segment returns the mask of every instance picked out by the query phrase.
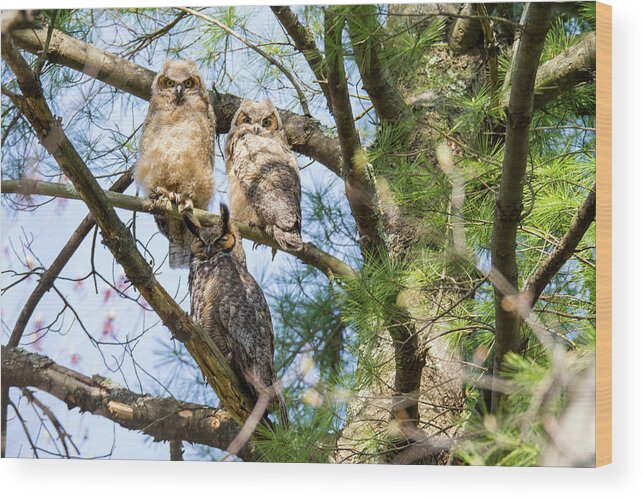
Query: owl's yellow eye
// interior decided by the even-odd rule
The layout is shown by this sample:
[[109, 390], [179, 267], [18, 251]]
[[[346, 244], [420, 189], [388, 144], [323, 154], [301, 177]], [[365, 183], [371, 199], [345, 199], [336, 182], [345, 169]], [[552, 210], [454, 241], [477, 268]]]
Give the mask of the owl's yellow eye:
[[174, 87], [175, 82], [174, 81], [170, 79], [166, 79], [165, 84], [166, 87], [170, 88]]
[[272, 124], [272, 119], [270, 118], [264, 118], [262, 121], [262, 127], [267, 128], [271, 126]]
[[183, 82], [183, 83], [186, 89], [189, 89], [193, 87], [194, 86], [194, 82], [192, 79], [188, 79]]
[[250, 117], [249, 116], [245, 116], [243, 119], [243, 123], [248, 124], [250, 124], [252, 121]]

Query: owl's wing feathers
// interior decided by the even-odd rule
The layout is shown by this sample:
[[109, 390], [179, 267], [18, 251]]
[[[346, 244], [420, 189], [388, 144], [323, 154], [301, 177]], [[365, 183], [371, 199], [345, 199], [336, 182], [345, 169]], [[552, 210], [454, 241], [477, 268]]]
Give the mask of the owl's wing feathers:
[[248, 373], [254, 374], [264, 385], [269, 386], [276, 382], [273, 364], [273, 333], [270, 312], [262, 291], [252, 276], [232, 255], [218, 262], [220, 275], [225, 275], [231, 282], [221, 283], [217, 286], [211, 286], [211, 299], [217, 309], [212, 311], [217, 317], [224, 338], [230, 352], [232, 366], [243, 378], [247, 380], [252, 392], [256, 394], [251, 379], [247, 378]]
[[267, 224], [273, 226], [273, 235], [281, 247], [285, 249], [300, 250], [303, 244], [301, 237], [301, 185], [298, 173], [291, 165], [277, 160], [259, 165], [260, 171], [258, 175], [253, 175], [252, 180], [246, 184], [246, 193], [249, 201], [261, 219]]

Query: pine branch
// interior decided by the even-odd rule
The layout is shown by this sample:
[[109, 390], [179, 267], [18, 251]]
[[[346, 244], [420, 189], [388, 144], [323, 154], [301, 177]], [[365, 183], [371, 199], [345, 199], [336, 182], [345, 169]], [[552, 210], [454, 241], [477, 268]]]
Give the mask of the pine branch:
[[477, 12], [475, 4], [465, 4], [459, 13], [461, 17], [457, 17], [450, 30], [448, 36], [448, 44], [453, 54], [457, 56], [465, 54], [478, 45], [478, 41], [481, 37], [482, 33], [481, 16], [476, 16]]
[[233, 418], [242, 425], [254, 406], [252, 399], [213, 341], [180, 307], [160, 284], [142, 254], [138, 251], [135, 241], [126, 226], [121, 221], [108, 200], [107, 193], [103, 191], [65, 134], [60, 120], [55, 119], [42, 94], [39, 82], [27, 64], [15, 48], [9, 37], [2, 37], [2, 57], [13, 72], [24, 95], [20, 97], [10, 96], [12, 101], [30, 123], [41, 143], [57, 162], [63, 172], [71, 181], [94, 217], [103, 234], [103, 241], [123, 269], [129, 281], [134, 285], [177, 340], [182, 341], [199, 366], [204, 376]]
[[581, 41], [545, 63], [539, 68], [536, 79], [534, 97], [534, 108], [539, 109], [565, 91], [571, 89], [580, 84], [594, 80], [596, 76], [596, 34], [592, 32], [584, 37]]
[[[510, 98], [506, 111], [507, 117], [507, 128], [503, 164], [494, 217], [491, 246], [492, 264], [498, 273], [505, 278], [509, 287], [518, 288], [518, 272], [516, 256], [516, 236], [523, 209], [522, 200], [523, 184], [529, 149], [529, 131], [533, 110], [534, 86], [540, 58], [549, 26], [552, 4], [528, 3], [523, 14], [524, 26], [513, 62]], [[518, 351], [520, 343], [519, 326], [521, 317], [506, 305], [505, 295], [499, 287], [494, 284], [496, 325], [494, 359], [494, 375], [497, 375], [505, 354], [511, 351]]]
[[546, 287], [568, 259], [573, 255], [577, 247], [584, 235], [595, 219], [596, 213], [596, 190], [595, 185], [590, 191], [584, 202], [579, 208], [569, 228], [563, 237], [558, 243], [556, 248], [552, 251], [540, 267], [534, 272], [525, 285], [523, 293], [529, 298], [529, 305], [533, 307]]
[[[74, 38], [54, 29], [46, 56], [49, 62], [66, 66], [142, 99], [149, 100], [151, 93], [151, 85], [156, 73], [133, 62], [97, 48], [90, 44]], [[338, 141], [324, 132], [318, 120], [285, 110], [279, 110], [289, 143], [295, 151], [311, 158], [326, 166], [338, 176], [341, 172], [341, 155]], [[242, 98], [231, 94], [219, 94], [211, 91], [210, 97], [217, 119], [217, 133], [222, 134], [229, 131], [232, 118], [241, 103]], [[16, 30], [11, 33], [16, 46], [33, 54], [39, 54], [43, 49], [47, 35], [47, 28], [30, 30]]]
[[[286, 251], [303, 262], [317, 268], [329, 277], [350, 278], [356, 276], [356, 271], [336, 257], [324, 252], [311, 243], [306, 243], [300, 251]], [[81, 195], [71, 185], [29, 180], [11, 180], [2, 182], [2, 194], [18, 193], [24, 195], [42, 195], [75, 200], [82, 199]], [[132, 211], [166, 215], [170, 217], [180, 219], [181, 215], [175, 208], [163, 210], [153, 206], [148, 199], [134, 196], [105, 191], [106, 198], [111, 206]], [[264, 231], [258, 228], [236, 220], [235, 225], [239, 228], [242, 237], [278, 250], [282, 250], [278, 243]], [[213, 224], [218, 222], [220, 216], [198, 209], [194, 209], [194, 216], [205, 224]]]
[[[2, 384], [8, 386], [36, 388], [48, 393], [66, 403], [70, 409], [77, 408], [81, 411], [104, 417], [127, 429], [139, 431], [154, 438], [155, 441], [186, 441], [225, 450], [238, 434], [239, 427], [228, 413], [223, 410], [177, 400], [171, 397], [165, 398], [136, 393], [103, 377], [96, 375], [90, 377], [62, 366], [45, 356], [2, 346]], [[245, 448], [237, 455], [244, 460], [252, 460], [249, 449]]]
[[176, 7], [181, 11], [204, 20], [215, 25], [253, 50], [268, 61], [272, 65], [276, 67], [283, 73], [293, 86], [298, 96], [302, 110], [305, 116], [310, 116], [310, 113], [305, 95], [300, 86], [297, 82], [293, 74], [277, 59], [247, 39], [216, 19], [201, 12], [189, 8], [181, 7]]
[[332, 105], [331, 109], [336, 123], [343, 162], [346, 195], [360, 235], [360, 245], [364, 254], [374, 254], [378, 248], [384, 248], [385, 246], [378, 232], [378, 216], [375, 210], [374, 201], [377, 195], [369, 182], [366, 161], [354, 121], [345, 72], [342, 35], [346, 18], [329, 8], [325, 10], [324, 42], [326, 53], [326, 72]]
[[313, 35], [299, 21], [295, 13], [287, 6], [272, 6], [271, 9], [277, 19], [293, 41], [296, 49], [302, 53], [312, 71], [315, 76], [326, 99], [329, 108], [331, 108], [331, 98], [323, 67], [324, 59], [316, 44]]
[[356, 61], [364, 86], [381, 120], [395, 125], [411, 119], [411, 114], [404, 100], [393, 81], [382, 58], [382, 46], [379, 35], [383, 29], [378, 20], [378, 7], [374, 5], [351, 6], [347, 19], [350, 37]]

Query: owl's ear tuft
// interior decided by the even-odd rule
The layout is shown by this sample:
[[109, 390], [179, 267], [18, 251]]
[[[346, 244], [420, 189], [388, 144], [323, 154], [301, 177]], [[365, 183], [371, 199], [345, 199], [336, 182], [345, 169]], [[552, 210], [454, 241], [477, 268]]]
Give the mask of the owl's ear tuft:
[[228, 207], [225, 203], [220, 203], [220, 212], [222, 229], [222, 233], [227, 233], [231, 232], [230, 223], [230, 212]]
[[186, 226], [191, 233], [197, 237], [200, 237], [200, 231], [201, 227], [199, 221], [195, 218], [193, 213], [189, 211], [183, 212], [183, 221]]
[[161, 70], [163, 72], [168, 70], [171, 65], [173, 61], [169, 58], [164, 60]]
[[217, 240], [217, 242], [222, 249], [226, 251], [231, 251], [234, 247], [236, 243], [236, 236], [232, 228], [230, 221], [230, 214], [228, 206], [222, 203], [220, 205], [221, 227], [222, 229], [220, 237]]

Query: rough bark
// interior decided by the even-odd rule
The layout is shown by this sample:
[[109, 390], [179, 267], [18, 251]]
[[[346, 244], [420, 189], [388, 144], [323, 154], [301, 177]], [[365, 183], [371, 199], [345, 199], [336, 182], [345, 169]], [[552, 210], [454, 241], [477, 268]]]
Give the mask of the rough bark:
[[596, 73], [596, 33], [590, 33], [584, 37], [582, 41], [546, 62], [539, 68], [536, 79], [534, 97], [534, 108], [539, 109], [543, 107], [549, 102], [562, 93], [582, 83], [594, 80]]
[[[36, 388], [46, 392], [66, 403], [70, 409], [77, 408], [81, 411], [104, 417], [127, 429], [139, 431], [152, 437], [156, 441], [171, 441], [176, 440], [205, 445], [225, 450], [238, 433], [239, 427], [226, 411], [170, 398], [154, 397], [147, 394], [138, 394], [101, 376], [95, 375], [90, 377], [60, 365], [45, 356], [2, 346], [2, 383], [7, 386]], [[249, 448], [244, 448], [238, 455], [245, 460], [252, 460]]]
[[[48, 61], [69, 67], [106, 83], [118, 89], [148, 101], [151, 94], [151, 86], [155, 72], [67, 35], [54, 29], [46, 56]], [[338, 176], [341, 172], [341, 155], [337, 139], [326, 134], [319, 123], [315, 119], [285, 110], [279, 110], [288, 140], [295, 151], [312, 158], [326, 166]], [[217, 120], [217, 133], [221, 134], [229, 131], [232, 118], [241, 103], [242, 98], [231, 94], [221, 94], [211, 91], [210, 96]], [[11, 33], [17, 47], [32, 53], [38, 53], [43, 50], [47, 34], [47, 28], [31, 30], [16, 30]]]
[[481, 19], [476, 18], [477, 12], [475, 4], [465, 4], [459, 13], [462, 17], [456, 18], [449, 32], [448, 43], [453, 55], [458, 56], [466, 53], [477, 46], [478, 42], [482, 35]]
[[[491, 247], [492, 265], [514, 290], [518, 288], [518, 272], [516, 256], [516, 235], [522, 212], [523, 183], [529, 150], [529, 129], [532, 117], [534, 88], [538, 65], [549, 26], [552, 4], [529, 3], [525, 8], [523, 30], [517, 46], [512, 71], [509, 103], [506, 110], [507, 118], [507, 129], [505, 141], [505, 149], [494, 217]], [[494, 375], [498, 373], [504, 356], [511, 351], [518, 351], [520, 343], [519, 327], [520, 319], [517, 313], [508, 306], [503, 292], [495, 284], [495, 317]]]

